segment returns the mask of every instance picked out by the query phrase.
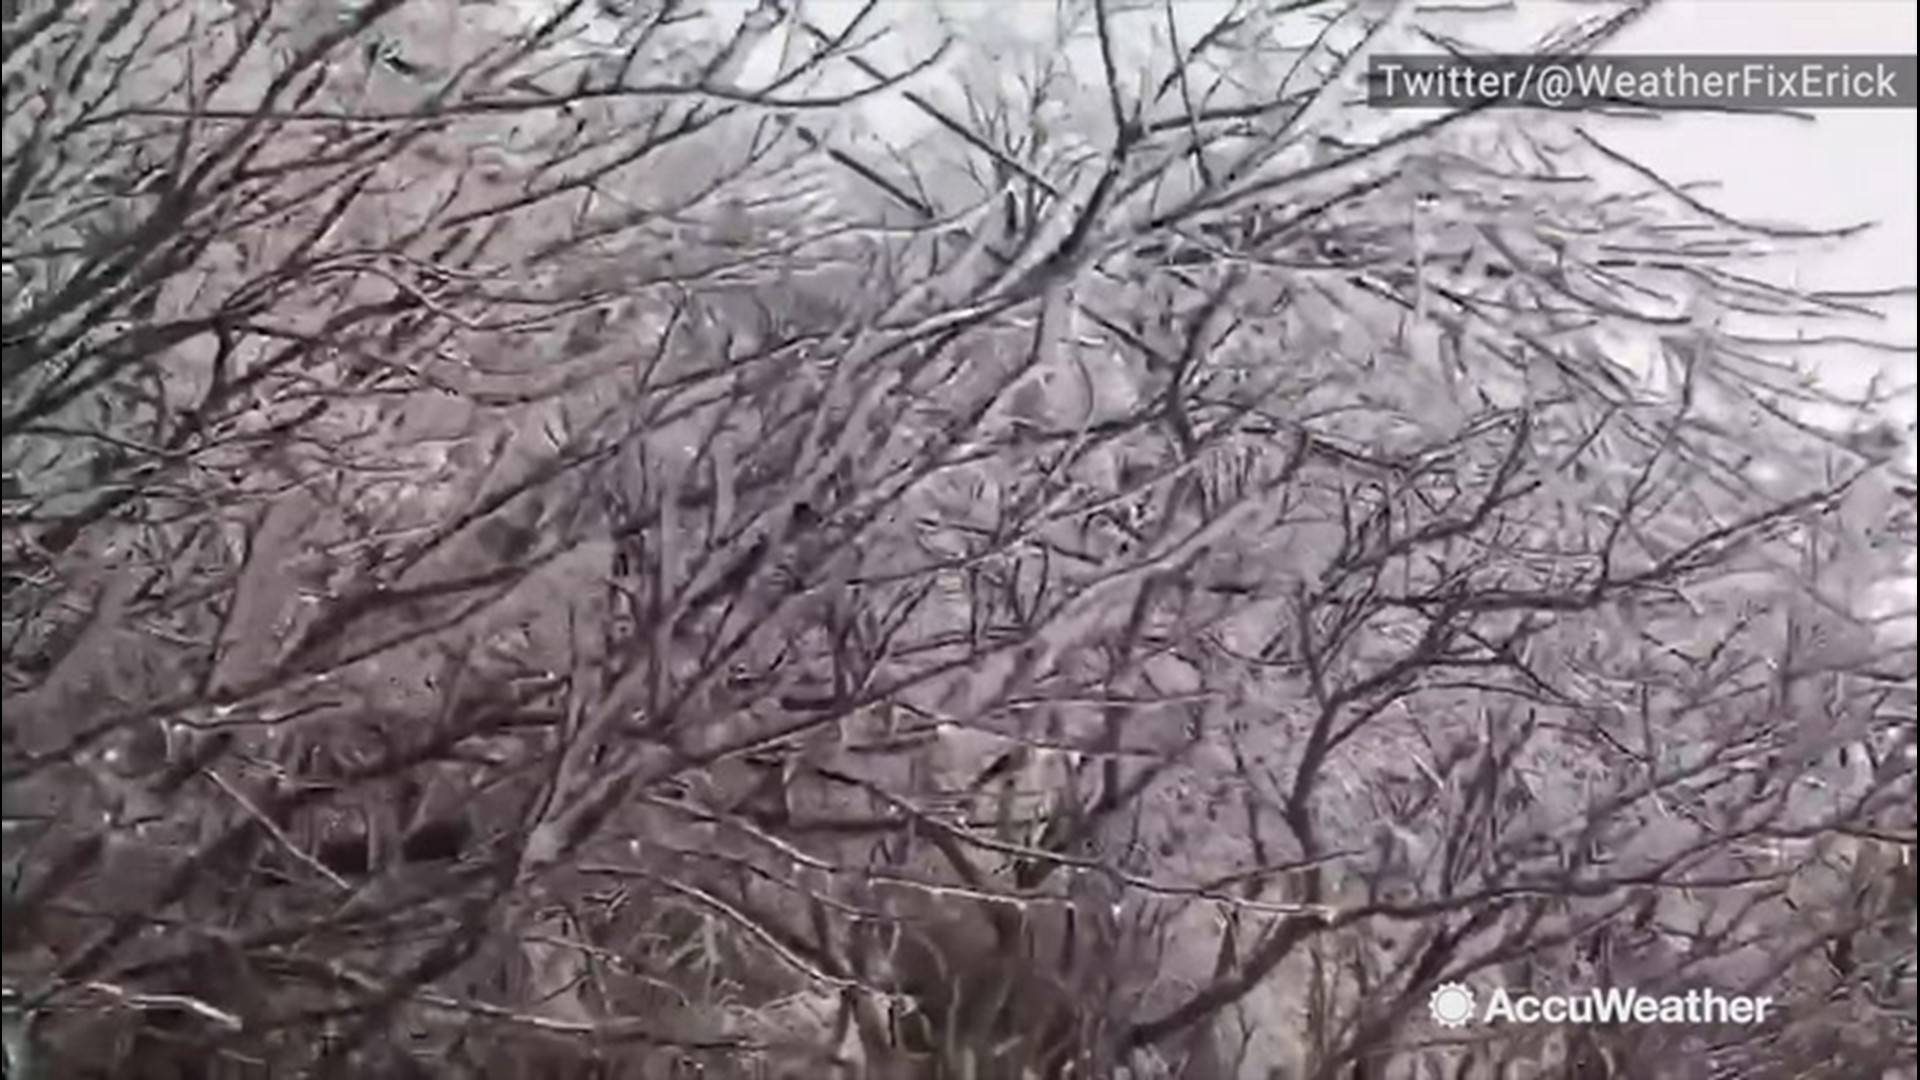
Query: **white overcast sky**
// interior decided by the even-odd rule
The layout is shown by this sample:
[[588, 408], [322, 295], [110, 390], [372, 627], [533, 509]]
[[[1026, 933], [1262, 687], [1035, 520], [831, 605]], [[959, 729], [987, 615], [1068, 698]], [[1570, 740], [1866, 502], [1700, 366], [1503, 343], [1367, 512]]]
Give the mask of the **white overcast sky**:
[[[1838, 224], [1866, 217], [1884, 225], [1834, 265], [1818, 267], [1819, 283], [1847, 288], [1916, 278], [1916, 116], [1912, 110], [1834, 110], [1810, 124], [1787, 120], [1691, 116], [1618, 134], [1674, 178], [1721, 181], [1717, 204], [1732, 213], [1801, 219], [1807, 224]], [[1916, 52], [1917, 5], [1911, 0], [1667, 0], [1610, 52], [1842, 54]], [[947, 12], [955, 25], [998, 34], [1021, 28], [1044, 34], [1053, 19], [1054, 0], [883, 0], [881, 12], [904, 31], [935, 12]], [[1578, 7], [1555, 0], [1517, 0], [1518, 24], [1531, 29]], [[804, 0], [804, 11], [819, 24], [837, 23], [864, 5], [852, 0]], [[1202, 27], [1229, 6], [1216, 0], [1178, 0], [1184, 23]]]
[[[1920, 276], [1916, 255], [1917, 157], [1916, 114], [1909, 110], [1828, 110], [1810, 124], [1787, 119], [1696, 115], [1607, 127], [1606, 138], [1676, 181], [1719, 183], [1703, 197], [1729, 214], [1817, 227], [1876, 220], [1880, 227], [1832, 255], [1803, 255], [1782, 270], [1809, 286], [1849, 289], [1913, 285]], [[1916, 4], [1911, 0], [1667, 0], [1608, 51], [1619, 53], [1913, 54], [1916, 50]], [[1054, 23], [1055, 0], [882, 0], [876, 21], [898, 28], [902, 39], [924, 42], [940, 14], [964, 37], [982, 40], [1013, 33], [1045, 34]], [[1520, 46], [1569, 15], [1595, 7], [1561, 0], [1516, 0], [1506, 18], [1511, 37], [1477, 18], [1469, 38], [1493, 46]], [[1855, 383], [1876, 369], [1913, 382], [1913, 360], [1833, 357], [1823, 368], [1836, 383]], [[869, 119], [877, 129], [911, 130], [925, 123], [916, 110], [897, 99], [871, 107]], [[839, 25], [864, 5], [856, 0], [798, 0], [815, 25]], [[1231, 6], [1216, 0], [1177, 0], [1188, 38]], [[1914, 304], [1906, 303], [1887, 332], [1905, 343], [1914, 341]], [[714, 6], [743, 13], [755, 0], [721, 0]], [[1910, 396], [1898, 411], [1911, 422], [1914, 405]]]
[[[1912, 287], [1920, 280], [1916, 239], [1920, 200], [1915, 184], [1920, 146], [1914, 110], [1826, 110], [1809, 123], [1780, 118], [1689, 115], [1603, 129], [1606, 139], [1676, 182], [1717, 184], [1699, 195], [1734, 217], [1826, 227], [1872, 221], [1879, 227], [1830, 254], [1801, 254], [1772, 272], [1809, 287], [1843, 290]], [[1842, 55], [1916, 53], [1915, 0], [1667, 0], [1608, 50], [1612, 53]], [[885, 20], [907, 42], [889, 68], [897, 71], [913, 47], [924, 48], [941, 13], [965, 37], [982, 43], [1024, 33], [1045, 35], [1053, 25], [1056, 0], [881, 0], [876, 21]], [[1877, 375], [1906, 392], [1891, 408], [1896, 421], [1915, 423], [1914, 357], [1855, 350], [1808, 358], [1831, 389], [1854, 391]], [[1595, 7], [1556, 0], [1514, 0], [1507, 33], [1492, 38], [1481, 28], [1464, 35], [1487, 48], [1519, 48], [1566, 17]], [[882, 135], [898, 139], [926, 122], [897, 96], [868, 108], [861, 119]], [[863, 6], [858, 0], [790, 0], [816, 25], [838, 27]], [[1189, 40], [1230, 6], [1217, 0], [1176, 0], [1184, 38]], [[1915, 339], [1915, 305], [1911, 297], [1891, 311], [1892, 322], [1874, 336], [1911, 346]], [[1911, 609], [1917, 592], [1914, 577], [1891, 583], [1882, 610]], [[1097, 65], [1097, 52], [1067, 47], [1070, 60]], [[714, 0], [742, 14], [758, 0]], [[1498, 0], [1444, 0], [1455, 5], [1484, 5]]]
[[[1676, 179], [1718, 181], [1713, 203], [1731, 213], [1827, 227], [1872, 220], [1880, 226], [1828, 256], [1803, 256], [1796, 267], [1805, 284], [1840, 289], [1913, 285], [1917, 278], [1917, 158], [1916, 113], [1908, 110], [1827, 110], [1812, 124], [1772, 118], [1683, 117], [1627, 135], [1642, 158]], [[1616, 45], [1616, 52], [1911, 54], [1916, 51], [1916, 9], [1911, 0], [1671, 0]], [[1836, 384], [1855, 384], [1877, 369], [1911, 386], [1915, 360], [1908, 358], [1834, 358], [1823, 372]], [[1914, 305], [1902, 304], [1890, 332], [1909, 343], [1915, 339]], [[1914, 399], [1909, 395], [1897, 410], [1908, 423], [1914, 419]]]

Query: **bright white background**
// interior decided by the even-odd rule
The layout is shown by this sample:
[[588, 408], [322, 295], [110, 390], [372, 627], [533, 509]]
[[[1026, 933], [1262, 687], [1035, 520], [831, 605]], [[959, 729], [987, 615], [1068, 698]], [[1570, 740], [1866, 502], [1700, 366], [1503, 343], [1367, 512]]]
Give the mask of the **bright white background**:
[[[1920, 216], [1920, 144], [1914, 109], [1828, 110], [1809, 120], [1690, 113], [1653, 122], [1599, 121], [1595, 133], [1676, 183], [1713, 185], [1692, 190], [1706, 202], [1735, 217], [1816, 228], [1875, 222], [1877, 227], [1828, 252], [1799, 252], [1770, 269], [1769, 276], [1811, 288], [1842, 290], [1912, 288], [1920, 278], [1916, 241]], [[1914, 54], [1919, 6], [1911, 0], [1665, 0], [1607, 50], [1616, 54]], [[940, 22], [990, 55], [995, 41], [1048, 36], [1055, 25], [1055, 0], [882, 0], [875, 21], [897, 31], [874, 55], [895, 72], [936, 38]], [[1805, 358], [1829, 388], [1853, 394], [1879, 378], [1881, 391], [1899, 388], [1890, 419], [1909, 426], [1915, 422], [1914, 355], [1834, 348]], [[1605, 6], [1566, 0], [1513, 0], [1494, 26], [1481, 14], [1459, 25], [1464, 37], [1485, 47], [1521, 50], [1570, 17], [1591, 16]], [[865, 107], [859, 120], [884, 139], [902, 141], [928, 126], [925, 116], [894, 94]], [[1176, 0], [1181, 36], [1189, 42], [1232, 6], [1219, 0]], [[855, 0], [788, 0], [819, 26], [838, 28], [863, 6]], [[1911, 346], [1915, 339], [1915, 304], [1911, 294], [1891, 305], [1889, 324], [1868, 335]], [[1892, 590], [1875, 607], [1910, 611], [1919, 590], [1910, 578], [1885, 584]], [[1099, 53], [1091, 43], [1072, 42], [1062, 50], [1072, 64], [1097, 73]], [[771, 42], [744, 65], [746, 79], [777, 62], [778, 42]], [[1498, 0], [1429, 0], [1435, 8], [1498, 7]], [[716, 5], [744, 15], [758, 0], [717, 0]]]
[[[1816, 227], [1876, 221], [1879, 227], [1831, 253], [1802, 253], [1778, 272], [1811, 288], [1864, 289], [1914, 285], [1920, 273], [1916, 265], [1917, 171], [1916, 113], [1911, 109], [1826, 111], [1812, 123], [1782, 118], [1687, 115], [1646, 123], [1605, 123], [1598, 133], [1676, 182], [1716, 182], [1700, 195], [1734, 216]], [[1918, 4], [1910, 0], [1666, 0], [1608, 50], [1615, 53], [1808, 54], [1915, 53]], [[1003, 40], [1008, 35], [1046, 35], [1055, 21], [1055, 0], [883, 0], [876, 18], [899, 31], [901, 63], [912, 45], [929, 41], [937, 19], [975, 41]], [[1563, 0], [1513, 0], [1498, 26], [1475, 14], [1468, 37], [1483, 44], [1518, 47], [1571, 16], [1595, 13], [1601, 5]], [[1907, 387], [1914, 381], [1912, 358], [1837, 353], [1822, 357], [1822, 373], [1835, 387], [1858, 387], [1876, 372]], [[895, 96], [877, 101], [863, 118], [880, 134], [897, 138], [926, 126], [925, 118]], [[1190, 39], [1232, 6], [1217, 0], [1176, 0], [1183, 35]], [[864, 5], [853, 0], [797, 0], [804, 14], [818, 25], [837, 27]], [[1915, 340], [1914, 304], [1900, 304], [1885, 333], [1906, 344]], [[739, 14], [751, 9], [757, 0], [718, 0], [714, 7]], [[1491, 0], [1449, 0], [1433, 8], [1497, 7]], [[1895, 409], [1900, 420], [1913, 422], [1915, 403], [1910, 392]], [[1075, 60], [1096, 61], [1090, 46], [1074, 43], [1065, 52]], [[771, 41], [761, 62], [771, 61], [779, 46]]]

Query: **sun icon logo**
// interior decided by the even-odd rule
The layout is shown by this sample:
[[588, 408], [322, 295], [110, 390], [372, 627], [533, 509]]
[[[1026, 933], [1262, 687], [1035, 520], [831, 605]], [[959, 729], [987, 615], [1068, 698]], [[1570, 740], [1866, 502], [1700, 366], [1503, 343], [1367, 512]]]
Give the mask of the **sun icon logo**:
[[1444, 1028], [1459, 1028], [1472, 1019], [1475, 1013], [1476, 1000], [1473, 991], [1463, 983], [1449, 982], [1439, 986], [1430, 994], [1429, 1007], [1433, 1019]]

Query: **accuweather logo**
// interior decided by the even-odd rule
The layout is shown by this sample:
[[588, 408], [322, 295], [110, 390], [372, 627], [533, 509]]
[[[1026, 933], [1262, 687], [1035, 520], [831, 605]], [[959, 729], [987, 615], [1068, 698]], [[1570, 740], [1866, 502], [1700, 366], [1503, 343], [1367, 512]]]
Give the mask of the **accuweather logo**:
[[1471, 989], [1457, 982], [1444, 984], [1435, 989], [1430, 996], [1429, 1007], [1433, 1019], [1443, 1027], [1458, 1028], [1472, 1021], [1476, 1014], [1476, 997]]
[[1436, 1024], [1457, 1029], [1470, 1023], [1555, 1024], [1693, 1024], [1712, 1023], [1761, 1024], [1773, 1003], [1773, 998], [1725, 994], [1697, 988], [1682, 994], [1650, 995], [1628, 988], [1605, 988], [1577, 994], [1549, 995], [1513, 994], [1502, 988], [1492, 992], [1483, 1003], [1469, 986], [1455, 981], [1438, 986], [1429, 997], [1429, 1010]]

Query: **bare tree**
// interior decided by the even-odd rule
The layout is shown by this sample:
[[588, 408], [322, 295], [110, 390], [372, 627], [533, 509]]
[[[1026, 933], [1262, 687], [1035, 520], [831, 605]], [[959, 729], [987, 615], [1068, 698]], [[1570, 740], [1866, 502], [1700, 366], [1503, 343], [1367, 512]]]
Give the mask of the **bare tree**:
[[[1093, 3], [1062, 11], [1056, 46], [888, 57], [874, 7], [838, 27], [768, 2], [727, 28], [690, 3], [563, 5], [528, 17], [488, 6], [128, 3], [104, 9], [25, 3], [5, 14], [5, 571], [8, 1067], [80, 1076], [516, 1075], [1225, 1076], [1869, 1075], [1913, 1066], [1913, 641], [1888, 636], [1873, 587], [1912, 572], [1911, 480], [1878, 398], [1843, 402], [1800, 375], [1823, 340], [1855, 343], [1888, 296], [1818, 294], [1766, 284], [1748, 264], [1785, 246], [1846, 236], [1735, 222], [1564, 116], [1470, 108], [1394, 126], [1355, 104], [1368, 53], [1441, 37], [1410, 4], [1244, 5], [1196, 34], [1164, 6]], [[1477, 979], [1541, 993], [1601, 984], [1770, 993], [1781, 1007], [1753, 1029], [1440, 1031], [1419, 1015], [1436, 985]], [[850, 107], [884, 96], [927, 122], [913, 145], [876, 148]], [[1556, 50], [1595, 48], [1648, 8], [1627, 2], [1560, 33]]]

